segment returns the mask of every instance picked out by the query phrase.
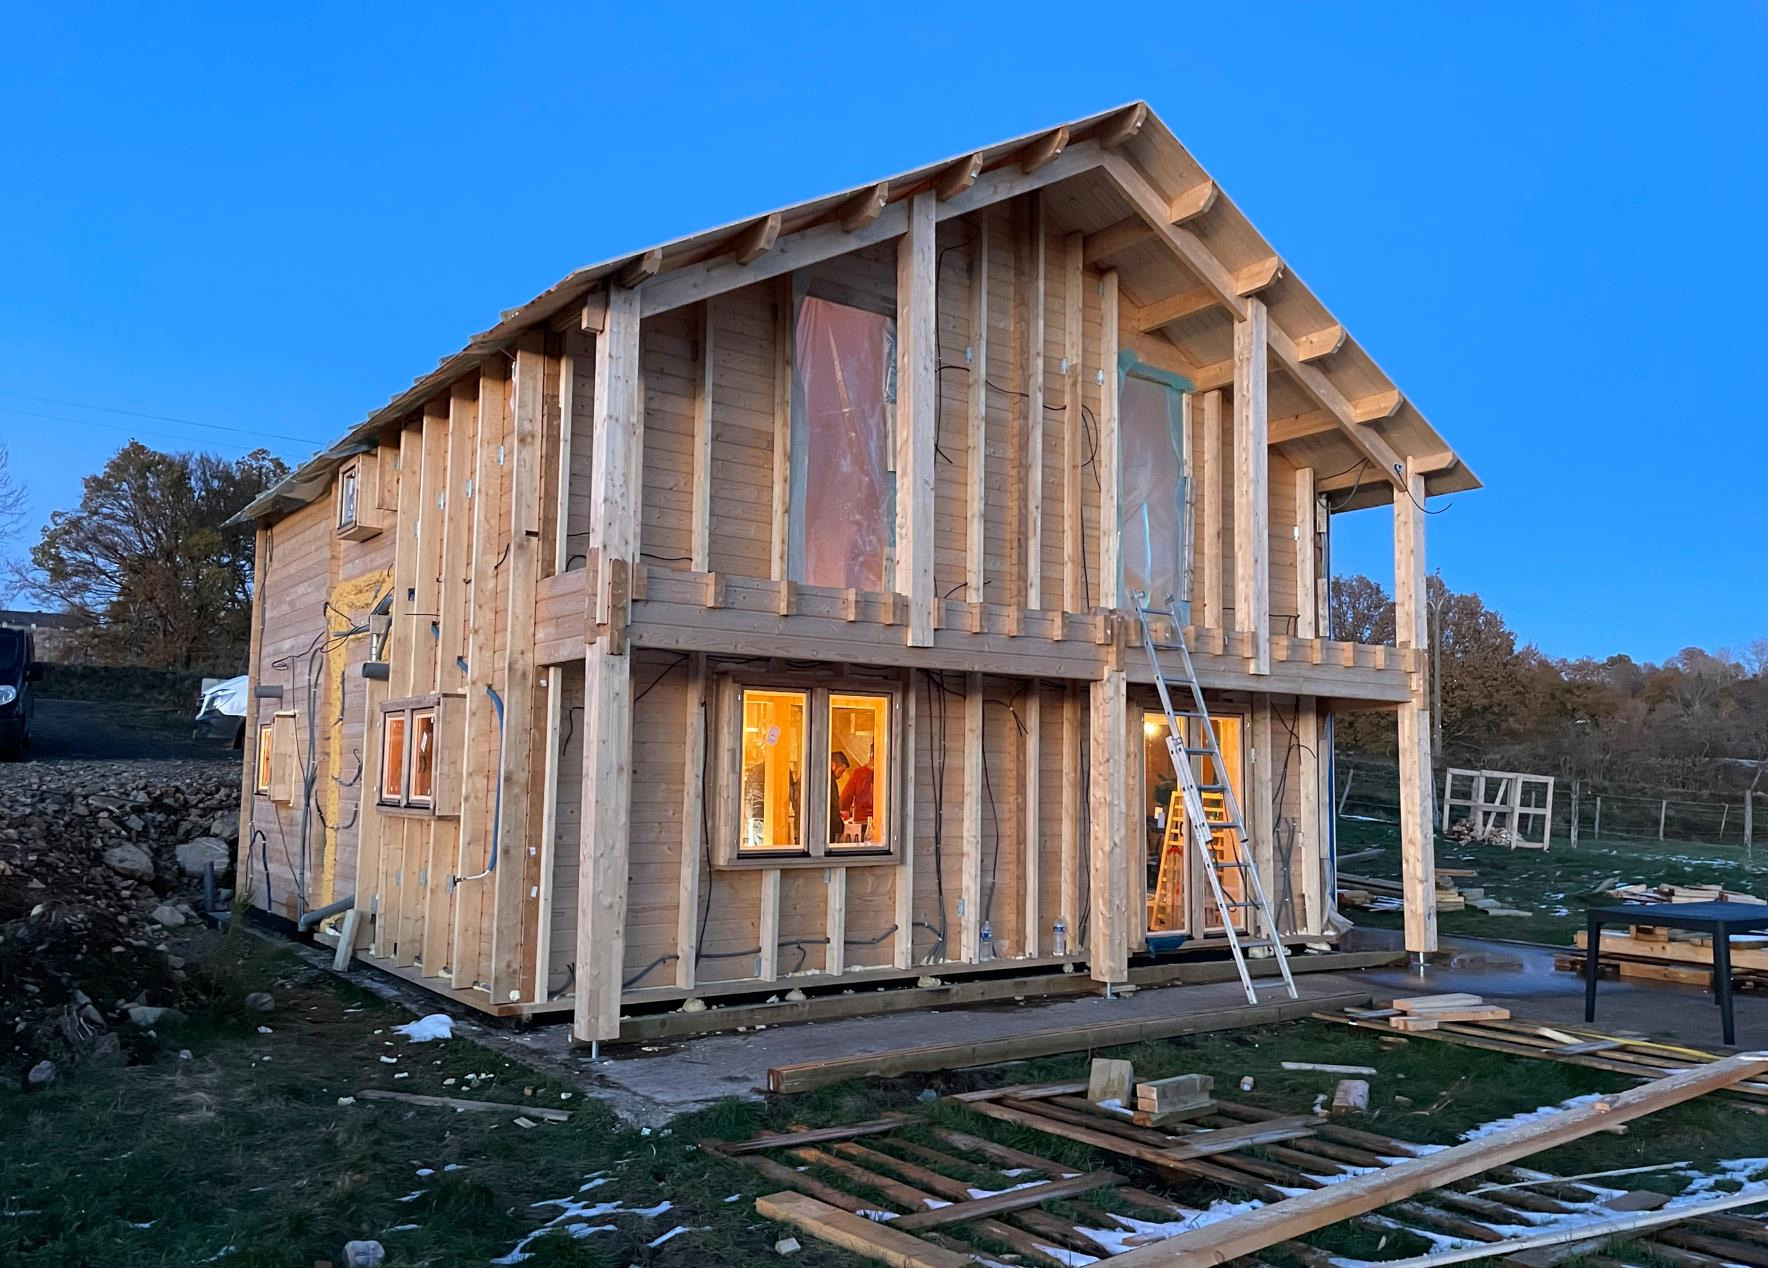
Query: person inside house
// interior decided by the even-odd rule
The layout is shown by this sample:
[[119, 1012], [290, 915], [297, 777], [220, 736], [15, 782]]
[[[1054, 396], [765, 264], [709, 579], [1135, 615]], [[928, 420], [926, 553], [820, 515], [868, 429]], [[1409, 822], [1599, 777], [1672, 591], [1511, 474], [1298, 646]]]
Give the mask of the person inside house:
[[[874, 773], [869, 760], [862, 760], [859, 765], [849, 767], [841, 788], [839, 804], [840, 817], [847, 822], [861, 825], [861, 840], [869, 840], [871, 823], [874, 812]], [[848, 765], [846, 755], [842, 752], [841, 756], [844, 766]]]
[[842, 779], [851, 768], [851, 762], [845, 751], [836, 749], [831, 756], [829, 823], [829, 841], [840, 842], [845, 838], [843, 808]]

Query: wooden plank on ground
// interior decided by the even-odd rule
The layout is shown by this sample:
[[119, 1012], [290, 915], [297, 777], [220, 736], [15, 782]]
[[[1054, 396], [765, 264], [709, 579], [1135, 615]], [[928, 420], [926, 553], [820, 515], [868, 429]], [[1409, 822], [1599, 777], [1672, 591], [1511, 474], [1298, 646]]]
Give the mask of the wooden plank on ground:
[[818, 1129], [773, 1134], [722, 1144], [721, 1152], [734, 1155], [783, 1148], [803, 1146], [830, 1141], [850, 1139], [893, 1131], [904, 1125], [904, 1115], [892, 1114], [880, 1118], [859, 1123]]
[[988, 1197], [965, 1202], [958, 1202], [942, 1207], [905, 1216], [891, 1222], [893, 1227], [902, 1230], [930, 1228], [1030, 1208], [1047, 1201], [1070, 1197], [1118, 1184], [1122, 1178], [1109, 1170], [1088, 1173], [1001, 1192]]
[[780, 1192], [757, 1199], [756, 1208], [760, 1215], [792, 1226], [816, 1238], [896, 1268], [971, 1268], [971, 1257], [943, 1249], [881, 1223], [796, 1193]]
[[1420, 1193], [1517, 1160], [1714, 1091], [1768, 1071], [1768, 1054], [1744, 1054], [1660, 1079], [1601, 1100], [1534, 1119], [1504, 1131], [1403, 1162], [1185, 1233], [1113, 1259], [1118, 1268], [1140, 1268], [1144, 1266], [1219, 1264]]
[[770, 1092], [801, 1092], [848, 1078], [893, 1077], [908, 1073], [963, 1068], [1178, 1036], [1239, 1028], [1301, 1018], [1320, 1010], [1361, 1006], [1371, 999], [1369, 992], [1351, 992], [1309, 999], [1285, 1000], [1134, 1021], [1071, 1026], [991, 1039], [927, 1045], [774, 1067], [767, 1072]]

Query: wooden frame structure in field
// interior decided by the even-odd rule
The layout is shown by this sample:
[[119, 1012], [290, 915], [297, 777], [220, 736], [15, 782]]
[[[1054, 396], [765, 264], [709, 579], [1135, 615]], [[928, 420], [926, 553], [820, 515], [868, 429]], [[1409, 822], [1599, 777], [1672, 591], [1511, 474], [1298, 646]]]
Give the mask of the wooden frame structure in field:
[[[251, 670], [298, 716], [305, 805], [242, 792], [241, 877], [259, 907], [312, 922], [354, 904], [359, 955], [494, 1014], [571, 1011], [579, 1039], [615, 1039], [631, 1011], [706, 998], [1065, 968], [1118, 984], [1158, 932], [1214, 945], [1195, 870], [1157, 868], [1167, 795], [1148, 723], [1152, 676], [1125, 621], [1133, 587], [1171, 599], [1216, 716], [1237, 735], [1235, 770], [1283, 937], [1306, 944], [1331, 940], [1329, 745], [1335, 713], [1393, 711], [1400, 735], [1408, 947], [1434, 947], [1422, 508], [1428, 496], [1479, 487], [1474, 475], [1144, 104], [1135, 104], [580, 270], [503, 318], [248, 508], [260, 534]], [[1333, 517], [1391, 506], [1400, 622], [1394, 647], [1333, 640], [1324, 601]], [[429, 792], [387, 796], [395, 769]]]
[[1476, 833], [1483, 834], [1498, 826], [1505, 830], [1512, 848], [1548, 849], [1551, 843], [1554, 777], [1512, 772], [1447, 768], [1444, 773], [1440, 827], [1446, 832], [1455, 821], [1471, 820]]

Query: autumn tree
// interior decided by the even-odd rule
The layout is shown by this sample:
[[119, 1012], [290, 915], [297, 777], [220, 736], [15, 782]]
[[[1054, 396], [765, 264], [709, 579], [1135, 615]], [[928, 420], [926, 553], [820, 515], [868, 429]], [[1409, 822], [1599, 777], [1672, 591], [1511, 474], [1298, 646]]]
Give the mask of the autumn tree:
[[95, 650], [103, 659], [166, 668], [221, 668], [243, 664], [250, 621], [253, 528], [227, 521], [288, 471], [284, 463], [262, 448], [233, 461], [209, 453], [162, 453], [133, 440], [114, 455], [99, 474], [85, 477], [79, 508], [55, 513], [30, 553], [32, 568], [21, 577], [26, 592], [87, 619], [94, 625]]
[[1379, 583], [1361, 574], [1331, 577], [1328, 596], [1329, 636], [1335, 640], [1365, 644], [1393, 644], [1395, 637], [1395, 612], [1393, 600]]

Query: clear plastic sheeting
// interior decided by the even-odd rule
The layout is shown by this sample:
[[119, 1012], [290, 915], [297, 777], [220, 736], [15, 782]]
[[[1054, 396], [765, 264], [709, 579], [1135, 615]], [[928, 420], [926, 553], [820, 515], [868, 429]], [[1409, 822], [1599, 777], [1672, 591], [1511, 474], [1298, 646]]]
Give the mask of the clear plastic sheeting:
[[889, 459], [889, 417], [893, 394], [894, 322], [890, 317], [808, 295], [800, 301], [796, 315], [793, 364], [790, 577], [806, 584], [885, 591], [894, 530], [894, 478]]
[[1127, 605], [1134, 592], [1145, 591], [1150, 606], [1161, 608], [1188, 600], [1184, 584], [1184, 396], [1190, 387], [1189, 382], [1126, 357], [1120, 364], [1119, 421], [1120, 451], [1120, 525], [1121, 592]]

